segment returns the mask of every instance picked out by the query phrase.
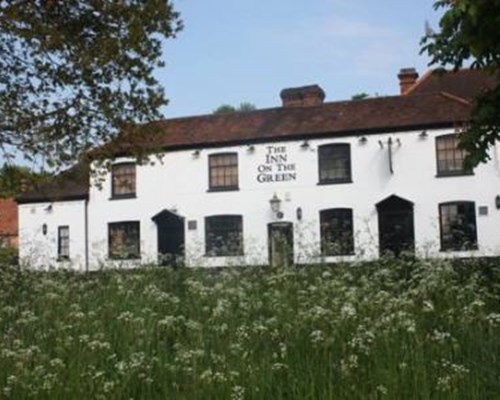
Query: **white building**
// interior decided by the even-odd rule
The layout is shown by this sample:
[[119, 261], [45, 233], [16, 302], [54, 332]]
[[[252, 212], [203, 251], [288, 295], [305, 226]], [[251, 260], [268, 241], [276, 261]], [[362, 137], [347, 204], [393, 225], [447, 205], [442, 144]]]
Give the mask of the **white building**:
[[491, 161], [470, 171], [463, 168], [464, 153], [456, 147], [458, 135], [470, 116], [472, 100], [482, 89], [493, 86], [494, 80], [482, 72], [469, 70], [444, 74], [428, 73], [420, 79], [413, 69], [405, 69], [399, 74], [402, 95], [341, 102], [324, 102], [324, 92], [316, 85], [282, 91], [283, 107], [241, 113], [187, 117], [157, 122], [147, 142], [130, 140], [126, 144], [162, 153], [161, 161], [138, 165], [124, 146], [99, 187], [89, 180], [87, 167], [79, 165], [58, 177], [54, 182], [19, 198], [20, 256], [22, 261], [39, 268], [64, 266], [80, 270], [97, 269], [103, 265], [130, 266], [140, 263], [173, 262], [182, 258], [190, 266], [220, 266], [250, 264], [309, 263], [375, 259], [385, 251], [414, 253], [420, 257], [460, 257], [495, 256], [500, 254], [500, 173], [498, 156], [493, 148]]

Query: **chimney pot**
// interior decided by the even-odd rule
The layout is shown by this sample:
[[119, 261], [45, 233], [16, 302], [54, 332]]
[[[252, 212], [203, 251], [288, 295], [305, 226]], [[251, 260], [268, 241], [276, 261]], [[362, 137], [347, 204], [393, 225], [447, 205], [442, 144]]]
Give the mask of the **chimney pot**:
[[398, 76], [400, 87], [400, 93], [403, 95], [407, 93], [410, 89], [416, 82], [419, 76], [415, 68], [402, 68], [399, 73]]
[[325, 93], [320, 86], [315, 84], [316, 85], [302, 86], [304, 87], [289, 88], [283, 89], [280, 93], [281, 98], [283, 107], [303, 107], [318, 106], [323, 104], [325, 97]]

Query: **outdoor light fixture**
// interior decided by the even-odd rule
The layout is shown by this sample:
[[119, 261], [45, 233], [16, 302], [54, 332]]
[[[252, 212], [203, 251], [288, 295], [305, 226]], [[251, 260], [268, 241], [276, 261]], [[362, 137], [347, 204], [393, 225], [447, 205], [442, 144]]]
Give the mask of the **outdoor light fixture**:
[[281, 199], [279, 199], [275, 192], [273, 196], [270, 200], [270, 203], [271, 209], [273, 213], [278, 214], [280, 211], [281, 203]]
[[47, 233], [47, 225], [45, 222], [42, 226], [42, 231], [43, 235], [46, 235]]
[[310, 147], [310, 145], [308, 141], [306, 140], [304, 140], [302, 144], [299, 146], [303, 149], [306, 149]]
[[497, 209], [500, 209], [500, 195], [497, 195], [495, 198], [495, 205]]
[[367, 142], [367, 138], [365, 136], [361, 136], [360, 138], [359, 136], [358, 142], [361, 144], [366, 144]]
[[302, 208], [300, 207], [298, 207], [296, 211], [297, 220], [302, 220], [303, 212], [302, 213]]
[[253, 145], [248, 145], [247, 148], [247, 152], [252, 153], [255, 151], [255, 146]]
[[192, 155], [194, 158], [198, 158], [200, 154], [200, 150], [195, 150], [192, 154]]
[[45, 211], [49, 213], [52, 212], [53, 208], [52, 204], [49, 204], [45, 209]]
[[428, 134], [426, 130], [424, 130], [419, 134], [419, 138], [422, 139], [426, 139], [428, 136]]

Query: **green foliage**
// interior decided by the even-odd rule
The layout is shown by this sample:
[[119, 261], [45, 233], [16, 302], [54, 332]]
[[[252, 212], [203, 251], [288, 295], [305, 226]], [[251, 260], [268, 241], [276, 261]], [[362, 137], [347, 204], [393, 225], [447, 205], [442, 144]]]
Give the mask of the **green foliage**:
[[163, 66], [162, 53], [162, 40], [173, 37], [181, 28], [181, 21], [169, 0], [81, 1], [33, 0], [0, 1], [0, 69], [2, 73], [0, 80], [0, 146], [4, 153], [16, 149], [22, 151], [27, 158], [42, 157], [50, 165], [64, 165], [75, 161], [77, 155], [96, 144], [109, 140], [126, 124], [146, 122], [160, 118], [159, 108], [166, 103], [163, 89], [153, 75], [154, 68]]
[[21, 193], [23, 189], [29, 190], [31, 188], [37, 183], [49, 177], [49, 174], [37, 173], [26, 167], [6, 164], [4, 164], [0, 169], [0, 197], [16, 197]]
[[500, 309], [500, 268], [497, 262], [482, 266], [476, 261], [457, 269], [448, 261], [384, 259], [368, 265], [345, 265], [279, 269], [237, 268], [215, 271], [184, 269], [145, 269], [133, 271], [106, 271], [84, 275], [65, 272], [39, 273], [13, 268], [0, 271], [0, 394], [1, 398], [74, 399], [344, 399], [495, 399], [500, 391]]
[[224, 114], [232, 113], [236, 112], [236, 108], [234, 106], [227, 104], [223, 104], [213, 111], [213, 114], [217, 115]]
[[361, 93], [360, 93], [352, 95], [351, 100], [356, 101], [366, 99], [370, 97], [369, 93], [363, 92]]
[[242, 102], [237, 109], [237, 111], [244, 112], [253, 111], [257, 109], [255, 105], [253, 103], [247, 102]]
[[227, 104], [223, 104], [213, 111], [213, 114], [218, 115], [222, 114], [226, 114], [238, 112], [246, 112], [253, 111], [257, 109], [256, 107], [253, 103], [247, 102], [243, 102], [237, 107], [235, 107], [231, 105]]
[[[13, 247], [7, 246], [0, 246], [0, 269], [7, 268], [18, 264], [18, 249]], [[0, 274], [1, 276], [1, 271]]]
[[[473, 68], [482, 68], [497, 76], [500, 81], [500, 0], [438, 0], [434, 5], [436, 9], [444, 8], [445, 12], [440, 21], [440, 29], [438, 33], [428, 32], [421, 42], [422, 50], [431, 56], [431, 64], [436, 64], [442, 66], [452, 66], [457, 69], [470, 62]], [[473, 111], [471, 123], [467, 133], [460, 144], [470, 153], [466, 163], [471, 167], [488, 160], [487, 150], [500, 136], [500, 82], [495, 89], [478, 98]]]

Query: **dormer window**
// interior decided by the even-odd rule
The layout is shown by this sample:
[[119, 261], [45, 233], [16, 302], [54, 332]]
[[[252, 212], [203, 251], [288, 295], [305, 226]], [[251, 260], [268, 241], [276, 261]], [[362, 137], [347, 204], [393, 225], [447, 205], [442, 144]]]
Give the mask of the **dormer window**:
[[112, 196], [110, 196], [114, 199], [125, 198], [132, 198], [136, 196], [136, 167], [135, 163], [120, 163], [112, 166]]

